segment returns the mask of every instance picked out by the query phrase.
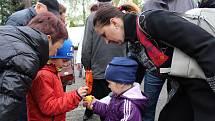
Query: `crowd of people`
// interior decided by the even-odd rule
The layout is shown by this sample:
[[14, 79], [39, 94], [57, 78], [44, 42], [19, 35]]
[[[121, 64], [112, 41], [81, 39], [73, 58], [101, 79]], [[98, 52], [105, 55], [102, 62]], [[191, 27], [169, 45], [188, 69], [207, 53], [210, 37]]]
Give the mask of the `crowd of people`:
[[[214, 35], [197, 25], [190, 22], [182, 16], [186, 11], [196, 8], [214, 8], [215, 4], [213, 0], [147, 0], [141, 9], [135, 3], [127, 3], [115, 7], [112, 0], [97, 0], [97, 3], [93, 4], [90, 9], [91, 13], [87, 18], [83, 38], [79, 46], [77, 68], [82, 71], [82, 67], [87, 71], [92, 71], [92, 86], [82, 86], [71, 91], [66, 91], [66, 87], [68, 79], [62, 77], [61, 73], [68, 69], [72, 70], [73, 48], [72, 40], [69, 39], [66, 27], [66, 7], [56, 0], [38, 0], [34, 6], [14, 13], [8, 17], [6, 24], [0, 27], [0, 86], [0, 121], [66, 121], [66, 112], [76, 109], [82, 100], [86, 108], [82, 121], [86, 121], [91, 118], [93, 114], [98, 114], [101, 121], [154, 121], [157, 102], [160, 92], [165, 81], [167, 81], [168, 102], [165, 105], [159, 115], [158, 121], [215, 121], [215, 116], [213, 111], [215, 108], [215, 57], [213, 53], [215, 42]], [[181, 50], [183, 54], [187, 55], [197, 62], [204, 76], [203, 78], [192, 73], [199, 70], [195, 68], [189, 72], [192, 76], [184, 76], [173, 74], [168, 71], [174, 63], [175, 53], [176, 48]], [[140, 84], [144, 82], [144, 89], [142, 92]]]

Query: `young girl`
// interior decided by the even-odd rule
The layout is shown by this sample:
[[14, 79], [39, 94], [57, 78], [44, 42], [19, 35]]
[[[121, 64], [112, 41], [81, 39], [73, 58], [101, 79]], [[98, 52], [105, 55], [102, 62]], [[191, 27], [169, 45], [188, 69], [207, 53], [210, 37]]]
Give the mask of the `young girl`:
[[61, 71], [63, 66], [68, 66], [72, 62], [68, 61], [71, 60], [72, 56], [72, 44], [70, 40], [66, 40], [63, 45], [62, 48], [58, 49], [57, 53], [55, 56], [51, 56], [50, 59], [46, 65], [38, 72], [36, 77], [33, 81], [32, 87], [27, 94], [27, 107], [28, 121], [38, 120], [43, 121], [65, 121], [66, 117], [66, 112], [74, 109], [77, 107], [83, 96], [85, 96], [87, 91], [88, 87], [81, 87], [77, 90], [72, 91], [68, 92], [64, 92], [63, 89], [61, 81], [59, 75], [59, 71]]
[[91, 101], [86, 98], [84, 99], [84, 103], [87, 104], [88, 108], [93, 110], [94, 113], [98, 114], [106, 120], [104, 121], [142, 121], [142, 115], [147, 102], [147, 98], [146, 97], [141, 91], [140, 86], [138, 83], [134, 83], [136, 77], [136, 73], [138, 65], [135, 61], [126, 57], [114, 57], [107, 67], [105, 73], [105, 77], [109, 84], [108, 87], [111, 89], [112, 93], [111, 95], [106, 97], [103, 99], [99, 100], [95, 99], [95, 98]]

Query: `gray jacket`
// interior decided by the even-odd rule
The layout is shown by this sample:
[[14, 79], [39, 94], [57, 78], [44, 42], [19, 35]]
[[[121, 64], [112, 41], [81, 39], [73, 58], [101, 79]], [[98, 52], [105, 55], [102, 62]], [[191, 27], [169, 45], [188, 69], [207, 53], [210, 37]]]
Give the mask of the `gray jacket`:
[[85, 69], [90, 68], [88, 69], [92, 69], [94, 79], [104, 79], [104, 75], [107, 64], [111, 61], [113, 57], [126, 56], [126, 45], [107, 44], [105, 42], [102, 37], [97, 34], [94, 29], [93, 24], [93, 18], [95, 14], [96, 13], [93, 13], [89, 15], [87, 19], [87, 23], [86, 23], [84, 36], [82, 48], [82, 56], [81, 60], [83, 65]]
[[174, 12], [184, 13], [185, 11], [195, 8], [199, 7], [198, 6], [197, 2], [196, 2], [193, 0], [147, 0], [144, 5], [143, 9], [144, 11], [149, 10], [157, 10], [159, 9], [166, 10]]
[[34, 7], [35, 6], [31, 7], [18, 11], [14, 13], [10, 16], [9, 16], [7, 21], [6, 24], [6, 25], [19, 26], [23, 26], [27, 25], [32, 18], [36, 16], [36, 11]]

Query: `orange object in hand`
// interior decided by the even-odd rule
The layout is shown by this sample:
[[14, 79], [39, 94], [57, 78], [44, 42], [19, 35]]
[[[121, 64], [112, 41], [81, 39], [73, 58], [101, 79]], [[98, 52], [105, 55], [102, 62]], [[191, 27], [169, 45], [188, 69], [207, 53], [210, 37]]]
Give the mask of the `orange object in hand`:
[[90, 94], [92, 90], [93, 83], [93, 79], [92, 70], [86, 70], [86, 86], [88, 86], [89, 87], [87, 93], [88, 94]]

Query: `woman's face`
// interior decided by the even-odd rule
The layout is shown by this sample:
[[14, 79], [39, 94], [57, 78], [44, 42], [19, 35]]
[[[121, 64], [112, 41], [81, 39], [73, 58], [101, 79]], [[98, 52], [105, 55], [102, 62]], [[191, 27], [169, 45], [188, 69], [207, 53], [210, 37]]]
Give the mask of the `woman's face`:
[[110, 19], [110, 23], [111, 24], [100, 27], [98, 27], [95, 29], [97, 33], [103, 37], [104, 37], [104, 38], [107, 44], [108, 43], [113, 43], [122, 44], [124, 41], [124, 32], [123, 21], [119, 18], [112, 18]]
[[52, 56], [56, 54], [57, 50], [58, 49], [63, 45], [64, 41], [64, 39], [60, 39], [60, 40], [53, 44], [52, 44], [50, 40], [49, 42], [49, 56]]

